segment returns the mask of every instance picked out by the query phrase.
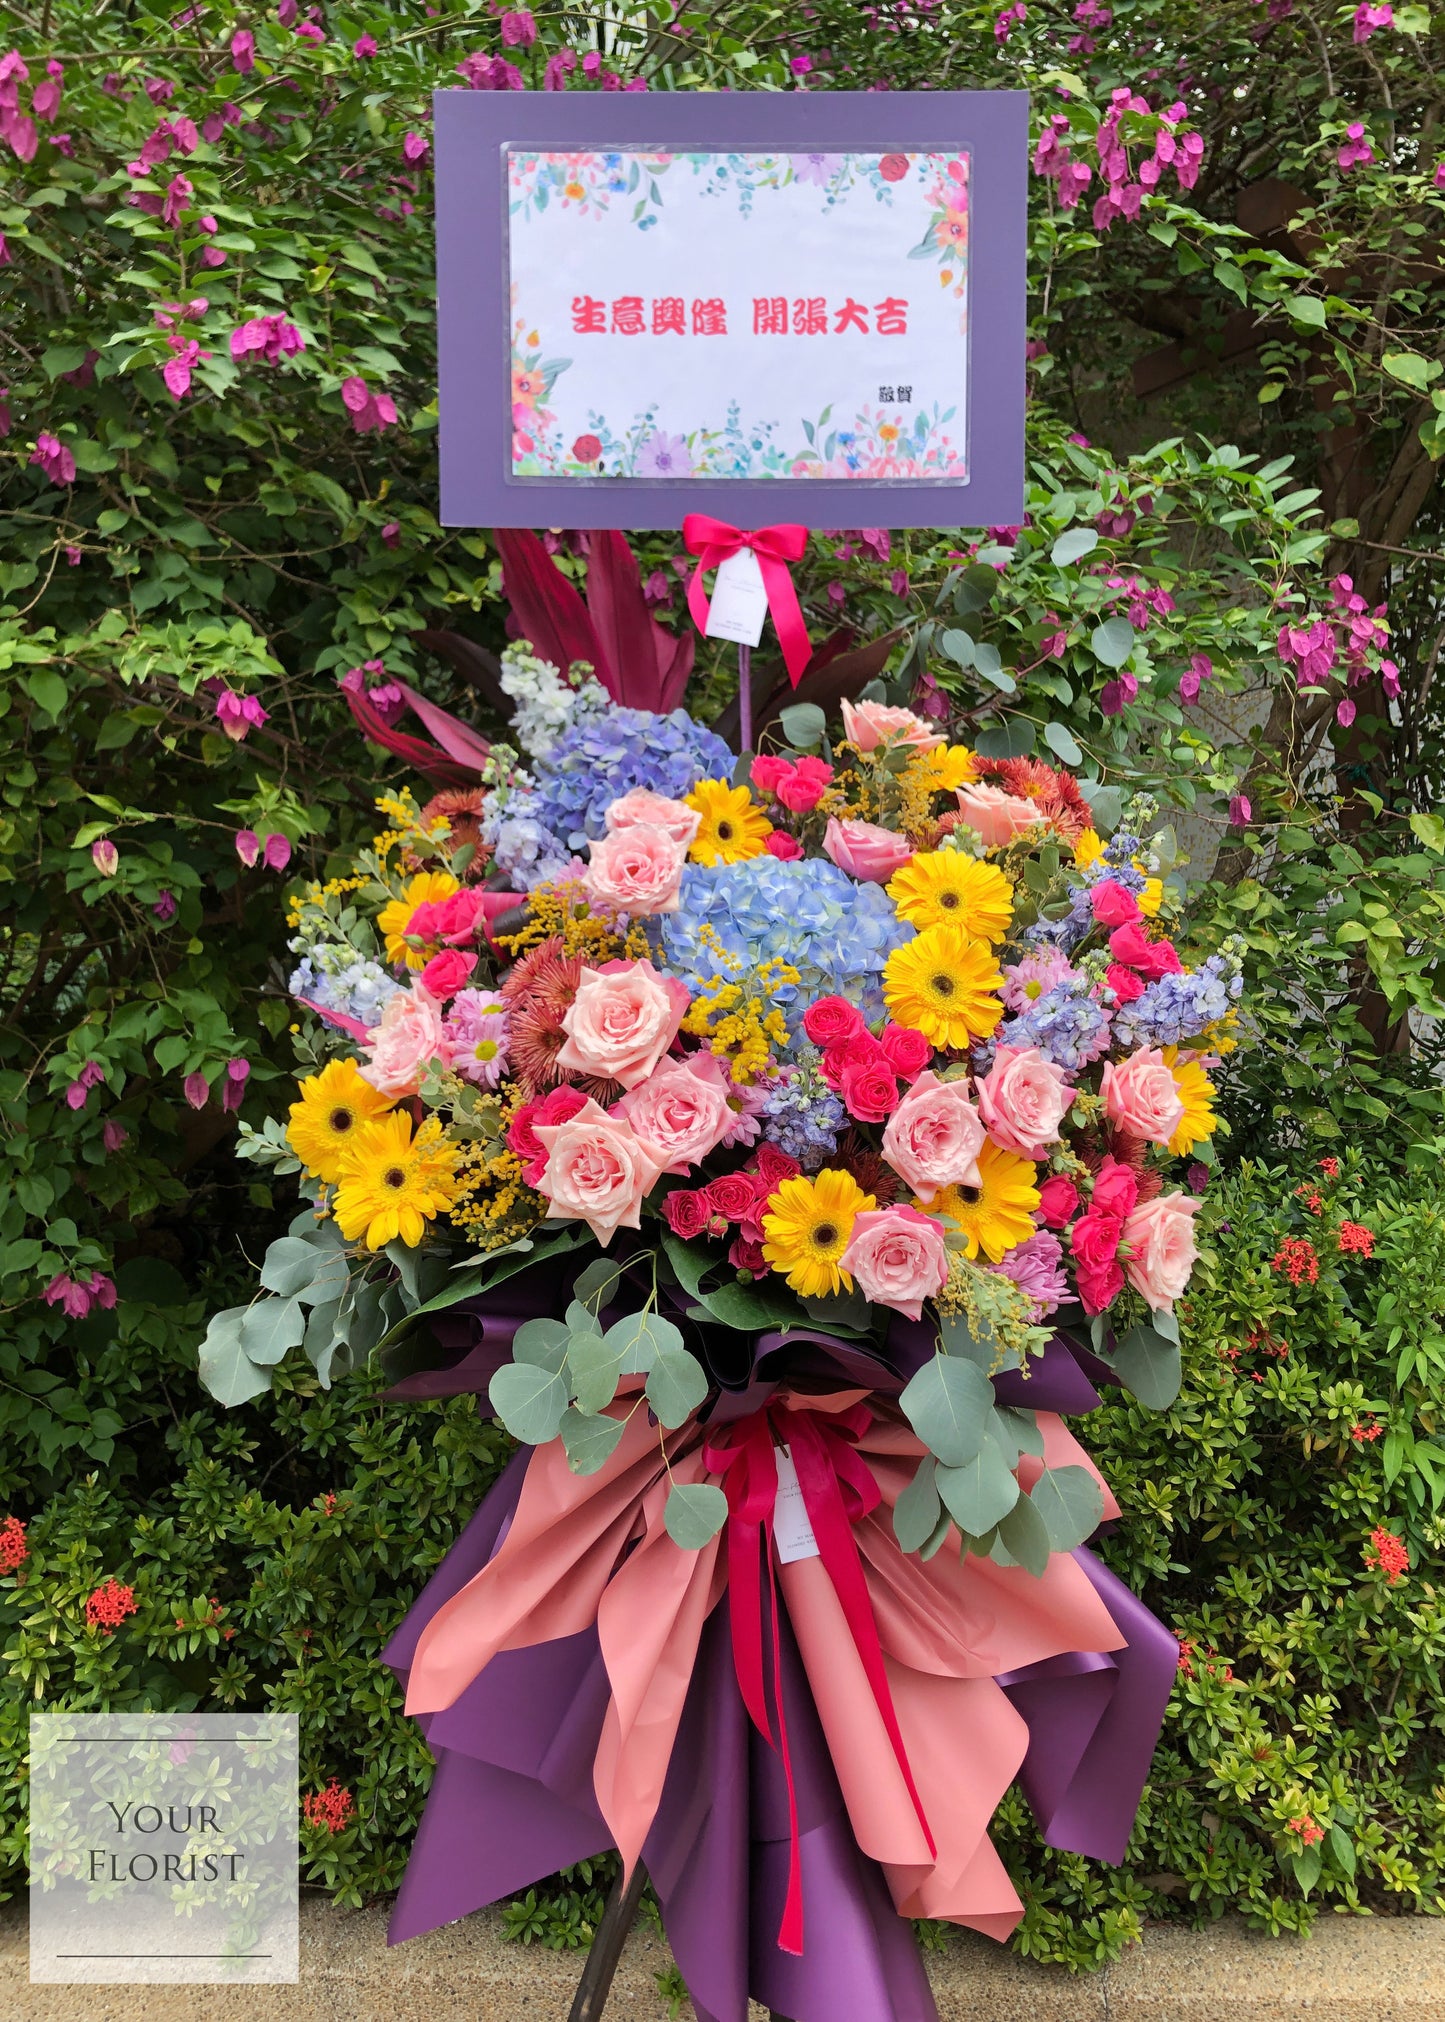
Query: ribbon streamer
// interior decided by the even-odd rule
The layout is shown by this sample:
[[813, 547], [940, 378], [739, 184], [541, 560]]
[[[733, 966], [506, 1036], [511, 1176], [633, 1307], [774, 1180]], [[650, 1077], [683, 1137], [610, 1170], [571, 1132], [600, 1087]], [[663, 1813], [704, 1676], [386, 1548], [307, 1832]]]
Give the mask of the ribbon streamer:
[[699, 558], [687, 589], [689, 609], [700, 632], [706, 635], [711, 603], [703, 587], [703, 574], [748, 547], [757, 557], [770, 611], [791, 682], [796, 688], [812, 654], [811, 644], [788, 564], [800, 559], [806, 547], [807, 528], [793, 524], [781, 524], [747, 532], [706, 514], [687, 514], [682, 527], [685, 549]]

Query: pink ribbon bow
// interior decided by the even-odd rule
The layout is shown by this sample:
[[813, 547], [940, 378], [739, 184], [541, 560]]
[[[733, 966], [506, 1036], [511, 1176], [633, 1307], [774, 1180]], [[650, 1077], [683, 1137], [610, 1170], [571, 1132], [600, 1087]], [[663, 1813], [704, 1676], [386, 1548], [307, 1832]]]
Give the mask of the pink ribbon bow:
[[699, 629], [705, 636], [711, 605], [703, 587], [703, 575], [746, 547], [756, 554], [769, 607], [792, 684], [796, 687], [812, 654], [811, 644], [788, 565], [801, 558], [806, 546], [807, 528], [793, 524], [781, 524], [748, 532], [704, 514], [687, 514], [682, 529], [685, 548], [699, 558], [687, 590], [689, 609]]

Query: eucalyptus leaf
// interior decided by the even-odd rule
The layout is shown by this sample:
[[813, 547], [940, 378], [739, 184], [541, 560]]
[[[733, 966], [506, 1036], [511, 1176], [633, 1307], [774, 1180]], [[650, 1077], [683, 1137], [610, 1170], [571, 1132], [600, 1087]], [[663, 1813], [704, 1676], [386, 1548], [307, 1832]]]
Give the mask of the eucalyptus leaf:
[[1083, 762], [1083, 752], [1068, 728], [1058, 722], [1049, 722], [1043, 726], [1042, 734], [1045, 742], [1067, 767], [1076, 767]]
[[894, 1507], [893, 1526], [900, 1549], [907, 1552], [920, 1550], [932, 1536], [939, 1522], [941, 1506], [935, 1479], [936, 1463], [931, 1455], [926, 1455], [920, 1462], [912, 1480], [899, 1497]]
[[254, 1364], [246, 1354], [241, 1341], [241, 1330], [249, 1309], [244, 1306], [221, 1310], [212, 1316], [198, 1353], [198, 1373], [207, 1390], [223, 1405], [236, 1406], [267, 1391], [271, 1384], [269, 1371]]
[[826, 717], [822, 708], [812, 702], [800, 702], [788, 705], [779, 712], [779, 721], [783, 734], [792, 749], [807, 751], [821, 744], [826, 731]]
[[506, 1363], [491, 1378], [488, 1392], [493, 1411], [513, 1437], [528, 1445], [541, 1445], [557, 1435], [568, 1402], [566, 1386], [559, 1375], [532, 1364]]
[[707, 1544], [720, 1530], [727, 1517], [727, 1500], [722, 1490], [709, 1484], [673, 1484], [664, 1511], [665, 1526], [673, 1541], [683, 1550], [696, 1550]]
[[1147, 1322], [1139, 1322], [1116, 1344], [1112, 1357], [1112, 1368], [1137, 1401], [1147, 1409], [1167, 1410], [1177, 1397], [1183, 1379], [1179, 1343], [1167, 1341]]
[[1099, 545], [1099, 535], [1095, 529], [1081, 527], [1074, 527], [1066, 530], [1057, 537], [1050, 550], [1050, 560], [1060, 568], [1072, 565], [1094, 550]]
[[974, 664], [975, 643], [970, 634], [957, 628], [943, 630], [938, 642], [940, 649], [946, 657], [961, 669], [967, 669]]
[[515, 1362], [539, 1367], [550, 1373], [560, 1373], [567, 1356], [569, 1331], [565, 1323], [549, 1318], [538, 1318], [524, 1322], [517, 1330], [512, 1343], [512, 1357]]
[[330, 1245], [324, 1246], [309, 1238], [285, 1235], [269, 1244], [260, 1272], [260, 1282], [265, 1289], [282, 1297], [292, 1297], [305, 1290], [336, 1255]]
[[700, 1406], [707, 1394], [708, 1382], [701, 1364], [686, 1348], [660, 1350], [647, 1377], [646, 1392], [649, 1403], [661, 1424], [669, 1430], [677, 1428]]
[[1050, 1536], [1043, 1517], [1027, 1494], [1020, 1493], [1010, 1510], [999, 1519], [998, 1530], [999, 1538], [1014, 1559], [1037, 1577], [1046, 1570], [1052, 1549]]
[[259, 1365], [273, 1365], [281, 1360], [289, 1348], [300, 1345], [306, 1329], [306, 1313], [298, 1296], [285, 1299], [273, 1297], [256, 1301], [249, 1309], [241, 1330], [242, 1345], [249, 1360]]
[[626, 1418], [586, 1413], [571, 1404], [562, 1416], [559, 1429], [570, 1471], [578, 1476], [596, 1473], [612, 1455], [626, 1428]]
[[565, 1317], [565, 1325], [568, 1332], [578, 1334], [594, 1334], [600, 1337], [603, 1331], [594, 1309], [575, 1297], [568, 1305]]
[[1133, 650], [1136, 635], [1135, 629], [1128, 619], [1116, 616], [1105, 621], [1092, 632], [1090, 644], [1095, 655], [1107, 667], [1119, 669], [1127, 662]]
[[1092, 824], [1101, 834], [1109, 834], [1117, 827], [1122, 815], [1124, 795], [1119, 787], [1105, 786], [1096, 780], [1081, 780], [1080, 787], [1084, 797], [1089, 804]]
[[937, 1354], [912, 1377], [898, 1400], [916, 1434], [941, 1462], [954, 1469], [973, 1459], [983, 1447], [994, 1403], [992, 1385], [974, 1362]]
[[1072, 1551], [1094, 1533], [1103, 1517], [1104, 1507], [1103, 1496], [1097, 1482], [1087, 1469], [1078, 1464], [1046, 1469], [1030, 1491], [1029, 1498], [1045, 1527], [1052, 1549], [1056, 1551]]
[[944, 1504], [961, 1529], [977, 1536], [990, 1529], [1012, 1508], [1020, 1493], [1018, 1482], [990, 1442], [962, 1466], [940, 1466], [937, 1471], [938, 1488]]
[[627, 1268], [627, 1263], [610, 1257], [600, 1257], [594, 1259], [579, 1272], [573, 1288], [574, 1300], [584, 1305], [595, 1315], [613, 1298]]
[[941, 1547], [953, 1526], [953, 1519], [946, 1510], [942, 1510], [932, 1532], [924, 1543], [918, 1549], [918, 1555], [921, 1561], [926, 1562], [932, 1558]]

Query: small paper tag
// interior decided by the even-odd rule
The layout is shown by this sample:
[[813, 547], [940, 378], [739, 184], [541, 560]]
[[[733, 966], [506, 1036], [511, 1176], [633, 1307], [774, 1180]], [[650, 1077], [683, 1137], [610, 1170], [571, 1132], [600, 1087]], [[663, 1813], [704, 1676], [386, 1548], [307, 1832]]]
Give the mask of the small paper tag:
[[783, 1446], [774, 1453], [778, 1479], [778, 1485], [774, 1514], [774, 1535], [780, 1561], [785, 1564], [821, 1555], [808, 1516], [795, 1466], [788, 1448]]
[[705, 636], [719, 638], [750, 646], [759, 644], [767, 611], [767, 597], [757, 556], [752, 549], [744, 547], [718, 564]]

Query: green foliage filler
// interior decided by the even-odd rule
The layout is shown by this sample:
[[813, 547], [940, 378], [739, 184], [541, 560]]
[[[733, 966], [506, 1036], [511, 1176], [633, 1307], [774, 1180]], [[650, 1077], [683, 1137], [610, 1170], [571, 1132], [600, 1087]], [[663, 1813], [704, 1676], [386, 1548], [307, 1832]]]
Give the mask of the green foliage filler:
[[[1438, 1800], [1445, 1606], [1429, 1568], [1445, 1538], [1445, 1447], [1437, 1412], [1445, 1347], [1445, 1221], [1432, 1180], [1401, 1180], [1346, 1157], [1337, 1179], [1316, 1168], [1245, 1168], [1211, 1189], [1185, 1323], [1185, 1389], [1169, 1414], [1113, 1402], [1081, 1426], [1123, 1507], [1105, 1554], [1181, 1638], [1181, 1673], [1127, 1865], [1119, 1870], [1042, 1849], [1021, 1798], [1006, 1800], [997, 1835], [1028, 1906], [1019, 1943], [1034, 1955], [1085, 1968], [1113, 1958], [1148, 1916], [1207, 1918], [1238, 1907], [1265, 1930], [1304, 1929], [1322, 1905], [1387, 1912], [1436, 1908], [1445, 1860]], [[433, 1407], [381, 1403], [358, 1376], [322, 1394], [308, 1365], [287, 1363], [276, 1393], [217, 1422], [184, 1365], [201, 1310], [155, 1306], [148, 1331], [94, 1352], [125, 1360], [142, 1392], [171, 1400], [163, 1419], [106, 1474], [77, 1472], [27, 1525], [22, 1558], [0, 1582], [7, 1867], [20, 1880], [25, 1715], [29, 1704], [186, 1709], [265, 1703], [302, 1716], [306, 1873], [348, 1904], [397, 1885], [428, 1780], [430, 1757], [377, 1653], [494, 1476], [509, 1442], [465, 1401]], [[600, 1908], [605, 1862], [533, 1890], [505, 1911], [509, 1929], [529, 1943], [585, 1944]], [[14, 1467], [5, 1478], [0, 1510], [32, 1508], [32, 1471]], [[15, 1559], [14, 1533], [0, 1527], [0, 1565]]]

